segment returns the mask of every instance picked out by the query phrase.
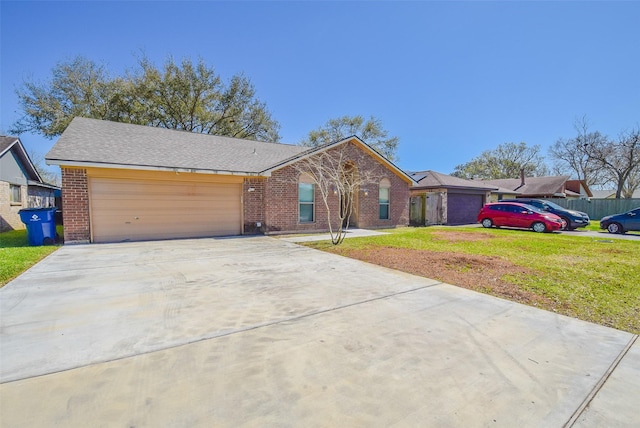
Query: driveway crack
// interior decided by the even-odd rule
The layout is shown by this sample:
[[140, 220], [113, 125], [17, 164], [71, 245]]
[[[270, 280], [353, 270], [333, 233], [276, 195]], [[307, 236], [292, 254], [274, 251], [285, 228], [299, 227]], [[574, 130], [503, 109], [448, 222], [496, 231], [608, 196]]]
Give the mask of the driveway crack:
[[634, 335], [625, 347], [619, 354], [598, 382], [565, 424], [564, 423], [563, 428], [569, 428], [575, 425], [575, 424], [579, 418], [584, 412], [603, 387], [611, 375], [619, 365], [632, 347], [638, 338], [638, 335]]

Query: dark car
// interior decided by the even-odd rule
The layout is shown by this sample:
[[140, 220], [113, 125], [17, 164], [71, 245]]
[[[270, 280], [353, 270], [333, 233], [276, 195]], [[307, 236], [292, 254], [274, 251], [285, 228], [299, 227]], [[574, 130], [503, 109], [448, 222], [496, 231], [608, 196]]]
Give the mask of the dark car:
[[560, 217], [554, 214], [540, 210], [532, 206], [524, 204], [511, 202], [500, 202], [496, 203], [489, 203], [483, 206], [478, 215], [477, 221], [481, 223], [483, 227], [488, 228], [494, 226], [498, 227], [502, 226], [532, 229], [536, 232], [556, 231], [564, 227], [565, 223]]
[[600, 229], [607, 229], [609, 233], [622, 234], [628, 231], [640, 231], [640, 207], [639, 207], [625, 213], [606, 216], [600, 220]]
[[565, 230], [571, 230], [589, 225], [590, 219], [586, 213], [565, 208], [550, 201], [541, 199], [519, 198], [517, 199], [506, 199], [498, 201], [500, 202], [514, 202], [521, 203], [533, 206], [541, 210], [552, 213], [562, 218], [566, 224]]

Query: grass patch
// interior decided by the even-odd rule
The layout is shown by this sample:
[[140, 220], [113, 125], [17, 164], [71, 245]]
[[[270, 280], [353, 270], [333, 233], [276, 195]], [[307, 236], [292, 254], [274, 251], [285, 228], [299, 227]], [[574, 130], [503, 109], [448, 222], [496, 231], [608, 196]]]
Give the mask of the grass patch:
[[529, 231], [497, 229], [429, 227], [425, 228], [403, 228], [390, 230], [388, 235], [347, 239], [337, 248], [327, 241], [305, 243], [307, 246], [375, 263], [539, 307], [566, 315], [635, 333], [640, 332], [640, 241], [613, 239], [609, 240], [558, 234], [539, 234]]
[[[0, 288], [42, 259], [56, 250], [59, 246], [29, 246], [27, 238], [27, 234], [26, 230], [15, 230], [1, 233], [0, 234]], [[63, 234], [62, 227], [58, 225], [57, 232], [61, 237]]]
[[599, 220], [591, 220], [589, 224], [586, 227], [577, 229], [580, 230], [596, 231], [600, 231], [603, 229], [600, 229], [600, 224]]

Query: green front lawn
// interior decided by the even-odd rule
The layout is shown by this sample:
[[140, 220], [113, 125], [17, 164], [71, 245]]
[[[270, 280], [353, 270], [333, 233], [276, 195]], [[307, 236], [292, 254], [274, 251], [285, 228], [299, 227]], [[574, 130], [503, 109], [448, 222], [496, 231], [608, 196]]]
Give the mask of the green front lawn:
[[[28, 245], [26, 230], [14, 230], [12, 231], [0, 233], [0, 287], [4, 286], [11, 280], [35, 264], [42, 259], [56, 250], [59, 246], [43, 246], [33, 247]], [[58, 234], [62, 237], [62, 229], [59, 225], [57, 229]]]
[[475, 227], [426, 227], [389, 230], [389, 235], [347, 239], [341, 246], [333, 246], [327, 241], [305, 243], [311, 247], [383, 265], [550, 310], [570, 316], [635, 333], [640, 332], [640, 241], [611, 239], [607, 236], [593, 238], [555, 234], [539, 234], [529, 231], [497, 229], [483, 229]]

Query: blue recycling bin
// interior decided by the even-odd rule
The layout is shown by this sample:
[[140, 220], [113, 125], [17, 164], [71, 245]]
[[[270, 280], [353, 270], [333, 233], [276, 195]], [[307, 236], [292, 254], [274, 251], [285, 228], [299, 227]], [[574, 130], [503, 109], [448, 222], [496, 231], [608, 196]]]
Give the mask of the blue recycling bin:
[[57, 209], [55, 208], [28, 208], [26, 209], [20, 209], [19, 214], [22, 222], [26, 225], [28, 241], [29, 245], [33, 246], [37, 246], [54, 244], [56, 239], [56, 229], [54, 215]]

